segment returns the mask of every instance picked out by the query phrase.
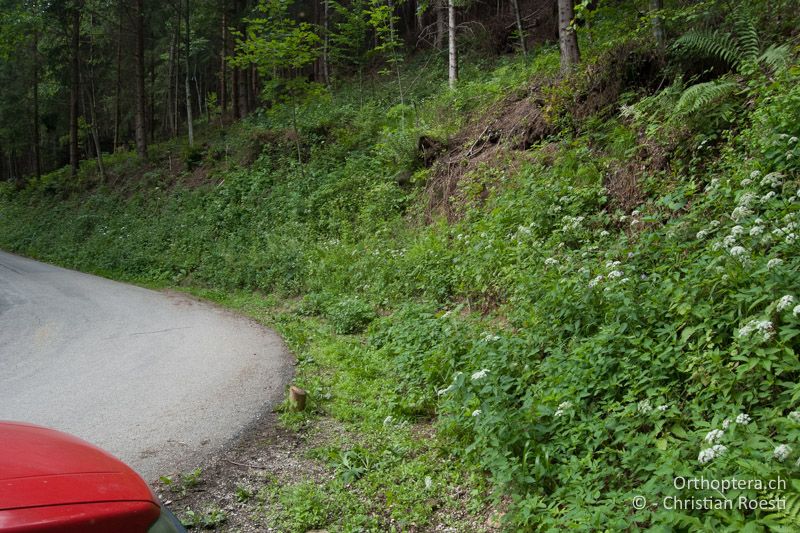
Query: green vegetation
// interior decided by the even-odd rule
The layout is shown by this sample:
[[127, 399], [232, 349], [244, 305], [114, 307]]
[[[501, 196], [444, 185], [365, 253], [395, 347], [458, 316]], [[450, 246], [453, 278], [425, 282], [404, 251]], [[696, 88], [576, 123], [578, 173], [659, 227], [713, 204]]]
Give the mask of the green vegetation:
[[[451, 510], [466, 507], [473, 516], [497, 507], [508, 530], [795, 531], [800, 525], [800, 285], [800, 66], [796, 38], [797, 12], [777, 2], [790, 21], [766, 9], [767, 2], [737, 2], [734, 10], [711, 0], [663, 10], [666, 29], [694, 27], [661, 55], [649, 40], [650, 19], [639, 20], [622, 5], [601, 3], [578, 32], [585, 66], [561, 78], [556, 47], [544, 44], [523, 57], [463, 58], [458, 89], [448, 91], [444, 58], [434, 53], [411, 56], [386, 79], [356, 79], [309, 98], [287, 98], [222, 131], [208, 125], [197, 132], [199, 152], [173, 140], [152, 147], [148, 166], [128, 152], [107, 157], [105, 180], [87, 163], [73, 180], [64, 169], [29, 180], [24, 188], [0, 185], [0, 247], [71, 267], [144, 283], [182, 287], [275, 326], [298, 357], [296, 382], [310, 392], [309, 413], [285, 413], [283, 422], [295, 428], [328, 416], [358, 435], [313, 451], [334, 475], [327, 481], [237, 489], [237, 498], [256, 501], [289, 531], [423, 529]], [[676, 488], [675, 477], [713, 479], [787, 480], [785, 488], [738, 488], [727, 491], [733, 510], [670, 509], [667, 501], [721, 496], [705, 488]], [[739, 499], [784, 498], [784, 508], [759, 510], [738, 506]], [[647, 504], [635, 509], [635, 496], [645, 496]]]

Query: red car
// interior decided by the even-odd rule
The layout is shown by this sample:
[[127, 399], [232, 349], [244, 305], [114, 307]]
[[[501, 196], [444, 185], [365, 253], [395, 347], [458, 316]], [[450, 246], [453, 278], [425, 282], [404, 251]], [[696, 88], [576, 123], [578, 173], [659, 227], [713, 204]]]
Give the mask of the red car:
[[185, 532], [184, 528], [169, 510], [160, 503], [144, 480], [129, 467], [106, 452], [79, 439], [61, 432], [30, 424], [0, 421], [0, 532], [119, 533], [168, 533]]

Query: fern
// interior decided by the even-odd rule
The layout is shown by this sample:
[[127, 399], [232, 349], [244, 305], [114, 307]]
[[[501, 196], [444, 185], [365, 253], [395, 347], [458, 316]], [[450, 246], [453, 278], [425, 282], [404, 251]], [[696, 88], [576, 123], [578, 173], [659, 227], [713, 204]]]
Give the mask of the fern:
[[682, 49], [700, 56], [710, 57], [721, 60], [730, 65], [735, 69], [742, 63], [743, 58], [737, 42], [730, 35], [698, 30], [691, 30], [676, 40], [674, 47]]
[[780, 46], [772, 45], [757, 58], [757, 63], [764, 65], [774, 71], [780, 71], [788, 65], [791, 55], [791, 51], [788, 45], [782, 45]]
[[782, 494], [771, 494], [767, 495], [767, 499], [772, 499], [785, 498], [785, 509], [769, 515], [765, 516], [765, 522], [771, 526], [771, 530], [776, 531], [797, 532], [800, 528], [800, 493], [796, 492], [791, 492]]
[[718, 59], [730, 65], [733, 70], [749, 76], [759, 63], [773, 70], [779, 70], [787, 64], [791, 53], [790, 48], [786, 45], [778, 46], [772, 45], [759, 55], [759, 40], [756, 27], [752, 19], [742, 14], [734, 14], [734, 34], [728, 34], [699, 30], [690, 30], [675, 41], [674, 47], [694, 55]]
[[752, 62], [756, 60], [759, 50], [759, 42], [757, 30], [752, 18], [742, 14], [734, 14], [734, 31], [738, 45], [738, 52], [740, 59], [740, 64], [743, 62]]
[[696, 84], [686, 89], [681, 96], [676, 104], [675, 111], [676, 115], [692, 115], [701, 112], [706, 112], [720, 103], [736, 92], [740, 87], [737, 81], [727, 78], [722, 78], [708, 82]]

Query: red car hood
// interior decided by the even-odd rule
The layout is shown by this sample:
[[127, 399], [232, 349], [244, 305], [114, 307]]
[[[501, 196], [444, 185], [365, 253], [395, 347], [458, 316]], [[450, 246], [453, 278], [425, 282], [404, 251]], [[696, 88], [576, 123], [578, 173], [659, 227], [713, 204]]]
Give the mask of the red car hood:
[[133, 470], [106, 452], [81, 440], [61, 432], [29, 424], [0, 421], [0, 510], [84, 503], [134, 501], [150, 502], [158, 505], [157, 500], [148, 486]]

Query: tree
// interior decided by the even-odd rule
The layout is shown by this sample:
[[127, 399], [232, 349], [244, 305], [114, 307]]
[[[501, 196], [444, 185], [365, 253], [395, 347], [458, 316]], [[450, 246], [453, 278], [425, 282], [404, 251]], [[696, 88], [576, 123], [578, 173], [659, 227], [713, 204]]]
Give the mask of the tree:
[[512, 0], [512, 6], [514, 13], [518, 39], [519, 39], [520, 47], [523, 55], [527, 55], [527, 51], [526, 40], [519, 7], [519, 0]]
[[580, 61], [580, 55], [578, 46], [577, 37], [573, 24], [574, 16], [574, 9], [573, 0], [558, 0], [559, 28], [559, 37], [561, 64], [562, 72], [567, 72], [573, 69]]
[[304, 75], [304, 69], [314, 64], [319, 56], [320, 39], [309, 23], [296, 21], [288, 15], [290, 4], [287, 0], [260, 0], [255, 9], [259, 16], [247, 19], [246, 36], [241, 36], [237, 44], [237, 54], [233, 62], [244, 73], [249, 66], [254, 65], [263, 77], [269, 80], [267, 87], [273, 98], [288, 103], [292, 111], [292, 119], [298, 163], [302, 166], [302, 159], [299, 130], [297, 120], [297, 108], [301, 100], [319, 92], [319, 85], [309, 81], [308, 76]]
[[135, 80], [136, 94], [135, 101], [135, 134], [137, 153], [141, 158], [146, 159], [147, 155], [146, 122], [145, 63], [144, 33], [145, 19], [143, 0], [135, 0], [134, 26], [136, 43], [134, 56], [135, 64]]
[[448, 0], [448, 41], [449, 45], [448, 78], [450, 88], [454, 90], [458, 75], [457, 51], [456, 42], [456, 15], [455, 11], [454, 0]]
[[69, 109], [70, 113], [69, 122], [69, 158], [72, 178], [77, 176], [80, 156], [79, 143], [79, 126], [80, 78], [80, 26], [82, 2], [78, 0], [69, 10], [70, 26], [70, 92]]
[[[402, 57], [398, 52], [402, 45], [398, 37], [395, 27], [398, 19], [394, 12], [394, 6], [391, 0], [387, 0], [385, 4], [382, 0], [371, 0], [369, 12], [369, 22], [375, 33], [376, 46], [373, 48], [373, 52], [382, 54], [389, 66], [393, 68], [396, 74], [400, 104], [404, 105], [405, 101], [400, 66], [402, 62]], [[383, 73], [391, 72], [387, 68]]]
[[185, 51], [184, 55], [185, 69], [185, 89], [188, 138], [189, 146], [193, 146], [194, 141], [192, 106], [192, 99], [190, 83], [191, 72], [189, 63], [191, 50], [190, 23], [190, 0], [186, 0], [185, 13]]
[[663, 21], [660, 15], [660, 12], [663, 8], [663, 0], [650, 0], [650, 10], [652, 19], [652, 29], [654, 38], [659, 52], [663, 52], [665, 45], [665, 34], [663, 26]]

